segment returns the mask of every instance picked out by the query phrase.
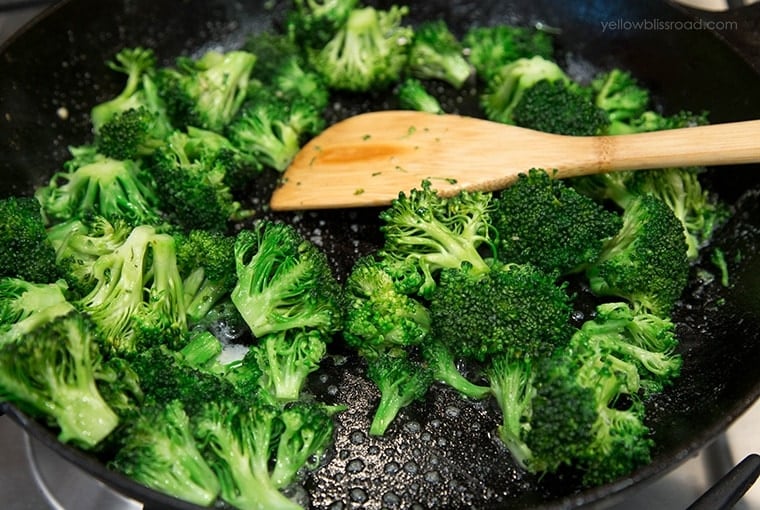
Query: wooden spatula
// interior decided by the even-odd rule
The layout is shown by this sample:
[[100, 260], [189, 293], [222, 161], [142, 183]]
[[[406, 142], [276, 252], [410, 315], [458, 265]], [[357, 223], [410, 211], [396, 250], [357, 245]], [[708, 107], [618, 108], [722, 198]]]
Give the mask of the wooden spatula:
[[760, 162], [760, 120], [721, 124], [628, 135], [589, 137], [575, 137], [549, 134], [489, 121], [454, 115], [438, 115], [412, 111], [381, 111], [351, 117], [328, 128], [305, 145], [283, 175], [282, 184], [272, 195], [270, 205], [275, 210], [341, 208], [388, 205], [402, 191], [410, 191], [427, 178], [441, 195], [451, 195], [463, 189], [492, 191], [506, 187], [521, 174], [532, 168], [556, 169], [558, 178], [621, 170], [737, 164]]

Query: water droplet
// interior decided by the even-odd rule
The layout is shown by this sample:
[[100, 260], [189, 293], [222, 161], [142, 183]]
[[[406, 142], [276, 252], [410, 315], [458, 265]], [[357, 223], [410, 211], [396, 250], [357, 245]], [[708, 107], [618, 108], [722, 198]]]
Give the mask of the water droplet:
[[356, 458], [358, 459], [353, 459], [348, 463], [345, 470], [349, 473], [355, 474], [360, 472], [364, 470], [365, 464], [363, 460]]
[[327, 389], [327, 391], [328, 395], [332, 396], [336, 396], [338, 394], [339, 390], [339, 388], [335, 385], [329, 385]]
[[395, 507], [401, 503], [401, 498], [396, 494], [392, 492], [387, 492], [382, 496], [382, 500], [384, 504], [390, 507]]
[[351, 501], [358, 503], [363, 503], [367, 501], [368, 497], [366, 491], [361, 488], [354, 488], [350, 490], [349, 494]]
[[329, 380], [329, 376], [326, 374], [320, 374], [319, 376], [319, 380], [321, 383], [325, 383]]
[[424, 474], [424, 479], [429, 483], [439, 483], [440, 481], [440, 474], [436, 471], [429, 471]]
[[350, 440], [352, 444], [356, 445], [360, 445], [364, 443], [366, 439], [366, 436], [363, 431], [359, 430], [354, 430], [350, 435]]
[[407, 432], [412, 433], [419, 433], [421, 429], [421, 427], [419, 423], [415, 421], [410, 421], [405, 424], [404, 423], [404, 428]]
[[404, 464], [404, 471], [411, 474], [415, 474], [417, 473], [419, 468], [417, 464], [413, 461], [409, 461]]
[[450, 417], [451, 418], [457, 418], [460, 414], [460, 410], [458, 407], [452, 406], [448, 406], [445, 411], [446, 416]]
[[384, 469], [385, 474], [393, 475], [399, 472], [400, 468], [399, 464], [394, 461], [392, 461], [385, 464]]

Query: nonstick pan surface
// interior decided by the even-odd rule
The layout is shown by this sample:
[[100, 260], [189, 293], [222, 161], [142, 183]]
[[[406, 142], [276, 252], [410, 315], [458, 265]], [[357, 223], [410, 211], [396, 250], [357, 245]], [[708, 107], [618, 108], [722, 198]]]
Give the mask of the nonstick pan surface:
[[[585, 491], [572, 471], [537, 479], [516, 469], [493, 433], [499, 418], [491, 403], [464, 401], [445, 388], [436, 388], [426, 401], [406, 408], [383, 439], [372, 438], [366, 433], [378, 393], [364, 377], [364, 366], [358, 358], [338, 352], [310, 382], [310, 389], [327, 402], [350, 402], [350, 411], [339, 415], [336, 445], [324, 467], [305, 479], [301, 488], [314, 508], [460, 508], [467, 507], [560, 508], [607, 505], [678, 465], [713, 439], [760, 395], [760, 262], [760, 174], [756, 165], [712, 170], [706, 177], [711, 189], [737, 210], [732, 220], [717, 234], [715, 244], [726, 251], [731, 278], [729, 287], [702, 282], [697, 271], [676, 313], [684, 363], [681, 379], [648, 404], [648, 416], [656, 444], [652, 462], [623, 480]], [[57, 5], [0, 49], [0, 196], [31, 193], [35, 185], [43, 184], [68, 156], [67, 147], [89, 141], [89, 108], [115, 95], [123, 85], [122, 76], [108, 70], [103, 63], [125, 46], [153, 47], [162, 64], [171, 64], [177, 55], [197, 55], [208, 49], [238, 47], [250, 32], [274, 27], [284, 7], [279, 3], [191, 0], [174, 1], [138, 0], [69, 0]], [[664, 112], [709, 110], [712, 123], [760, 118], [760, 75], [717, 36], [708, 30], [685, 28], [694, 19], [671, 4], [654, 0], [500, 1], [431, 0], [411, 2], [410, 22], [442, 17], [460, 34], [471, 26], [508, 22], [529, 25], [540, 23], [555, 31], [561, 61], [574, 77], [588, 78], [598, 71], [617, 66], [629, 69], [653, 92], [657, 104]], [[326, 249], [337, 271], [344, 275], [356, 257], [378, 246], [377, 209], [279, 215]], [[31, 434], [97, 478], [153, 508], [197, 508], [142, 487], [105, 468], [96, 458], [57, 442], [54, 434], [8, 405], [4, 410]], [[332, 121], [359, 111], [393, 106], [392, 100], [379, 96], [360, 98], [338, 97], [342, 108], [331, 111]], [[264, 179], [245, 193], [253, 205], [266, 203], [274, 179]], [[611, 29], [609, 22], [632, 23], [650, 20], [670, 24], [670, 29]], [[447, 110], [472, 114], [475, 97], [465, 94], [464, 101], [444, 103]], [[697, 266], [715, 272], [708, 260]]]

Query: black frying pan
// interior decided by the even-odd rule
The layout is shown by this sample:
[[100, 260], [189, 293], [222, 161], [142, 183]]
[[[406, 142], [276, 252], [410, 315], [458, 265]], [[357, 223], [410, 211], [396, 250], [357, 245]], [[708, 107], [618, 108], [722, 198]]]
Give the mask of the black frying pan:
[[[365, 435], [378, 393], [363, 377], [363, 364], [353, 356], [341, 364], [329, 359], [324, 370], [311, 380], [311, 389], [327, 401], [350, 402], [352, 410], [340, 416], [336, 447], [327, 465], [303, 482], [314, 507], [366, 507], [371, 508], [450, 507], [565, 508], [607, 504], [673, 468], [711, 441], [760, 395], [760, 265], [760, 168], [750, 166], [723, 169], [707, 176], [712, 189], [737, 208], [736, 217], [718, 233], [716, 242], [726, 250], [732, 277], [731, 287], [691, 285], [676, 313], [684, 363], [681, 379], [650, 403], [648, 417], [656, 443], [652, 463], [624, 479], [585, 491], [572, 471], [537, 479], [519, 472], [491, 433], [499, 417], [487, 403], [466, 403], [444, 388], [434, 390], [425, 402], [407, 407], [383, 440]], [[248, 32], [272, 27], [281, 13], [281, 4], [266, 10], [264, 3], [226, 0], [120, 0], [73, 0], [61, 3], [0, 50], [0, 177], [4, 183], [0, 195], [30, 194], [34, 186], [46, 181], [67, 157], [66, 147], [89, 141], [89, 107], [116, 94], [123, 87], [123, 77], [107, 70], [103, 63], [124, 46], [144, 45], [155, 49], [163, 64], [170, 64], [178, 54], [195, 55], [211, 47], [230, 48], [241, 44]], [[694, 21], [686, 12], [670, 4], [652, 0], [523, 1], [409, 0], [412, 22], [441, 16], [460, 33], [472, 25], [505, 22], [532, 24], [539, 22], [558, 29], [558, 48], [571, 74], [582, 78], [615, 65], [632, 70], [652, 92], [664, 111], [708, 109], [713, 123], [760, 118], [760, 75], [721, 39], [708, 30], [689, 30], [677, 23]], [[376, 209], [299, 214], [299, 227], [310, 236], [318, 234], [338, 271], [344, 273], [358, 254], [374, 248], [378, 241]], [[197, 508], [142, 487], [106, 469], [98, 459], [56, 442], [55, 435], [9, 405], [4, 410], [36, 438], [104, 482], [154, 508]], [[677, 24], [666, 30], [603, 30], [602, 23], [648, 21]], [[343, 115], [392, 105], [383, 96], [360, 101], [345, 96]], [[273, 183], [262, 181], [254, 192], [264, 201]], [[470, 114], [473, 98], [468, 99], [456, 111]]]

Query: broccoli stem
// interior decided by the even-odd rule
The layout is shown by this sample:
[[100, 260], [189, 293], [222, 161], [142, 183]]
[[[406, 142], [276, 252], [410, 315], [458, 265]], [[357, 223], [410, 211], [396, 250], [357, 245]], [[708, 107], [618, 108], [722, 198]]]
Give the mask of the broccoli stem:
[[381, 393], [381, 398], [374, 415], [370, 428], [370, 434], [374, 436], [380, 436], [384, 435], [389, 425], [391, 424], [402, 408], [406, 406], [408, 402], [404, 399], [394, 392]]
[[[45, 408], [53, 405], [57, 408], [52, 413], [56, 418], [56, 422], [61, 429], [58, 437], [61, 442], [74, 442], [88, 449], [93, 448], [119, 425], [119, 418], [115, 413], [106, 403], [100, 395], [93, 379], [87, 383], [86, 387], [80, 387], [75, 391], [71, 391], [64, 387], [53, 390], [57, 400], [56, 404], [42, 403]], [[84, 369], [90, 371], [90, 367]]]

